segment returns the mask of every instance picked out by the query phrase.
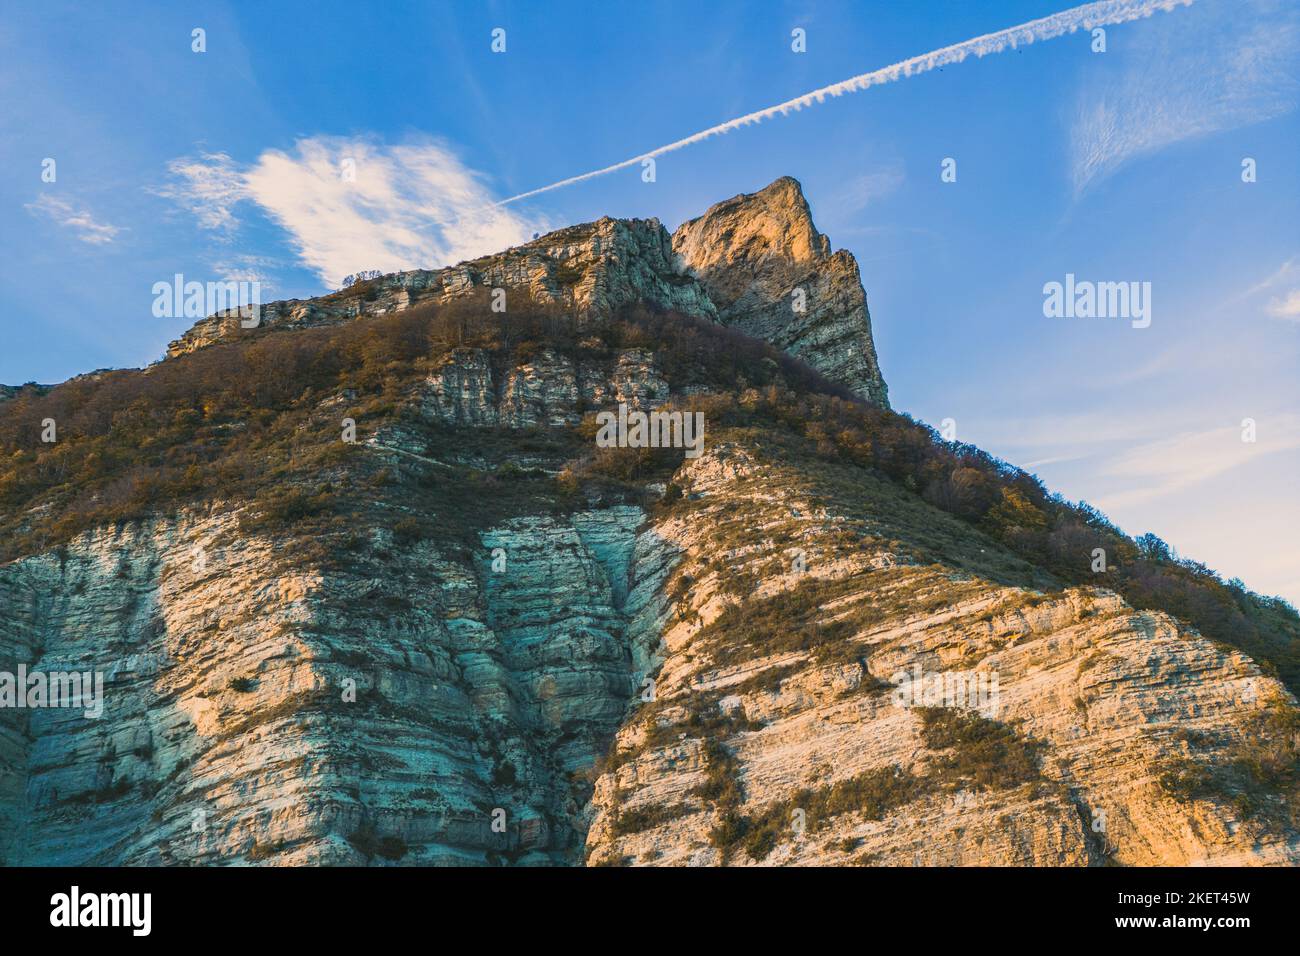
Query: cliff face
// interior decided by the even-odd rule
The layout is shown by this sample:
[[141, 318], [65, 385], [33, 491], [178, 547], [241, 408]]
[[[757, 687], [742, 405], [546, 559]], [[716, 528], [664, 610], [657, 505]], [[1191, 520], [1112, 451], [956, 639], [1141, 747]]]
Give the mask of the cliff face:
[[[556, 520], [538, 515], [484, 533], [484, 554], [470, 556], [433, 547], [394, 547], [390, 531], [371, 527], [345, 570], [328, 570], [285, 554], [283, 541], [239, 535], [229, 516], [189, 517], [83, 538], [62, 559], [36, 558], [6, 567], [0, 587], [12, 614], [4, 629], [0, 658], [50, 670], [107, 668], [104, 716], [94, 720], [63, 710], [4, 711], [0, 751], [5, 815], [0, 820], [0, 856], [9, 864], [166, 864], [244, 860], [288, 864], [570, 862], [580, 858], [585, 795], [579, 773], [603, 750], [623, 715], [648, 633], [643, 600], [629, 600], [629, 573], [642, 516], [636, 508], [613, 507]], [[490, 554], [499, 547], [507, 557], [494, 573]]]
[[[792, 184], [723, 203], [670, 238], [657, 224], [601, 220], [453, 270], [388, 277], [366, 289], [273, 310], [247, 364], [205, 343], [246, 341], [221, 322], [198, 326], [165, 364], [126, 380], [121, 372], [7, 401], [0, 436], [0, 518], [41, 545], [0, 566], [0, 685], [17, 670], [98, 672], [104, 679], [103, 711], [0, 705], [0, 861], [10, 864], [939, 865], [1298, 864], [1300, 708], [1271, 665], [1276, 645], [1246, 631], [1269, 609], [1251, 604], [1252, 619], [1222, 617], [1222, 600], [1179, 601], [1174, 567], [1154, 566], [1131, 604], [1117, 571], [1085, 576], [1099, 529], [1054, 506], [1031, 478], [934, 444], [925, 429], [884, 410], [884, 383], [826, 343], [870, 345], [839, 306], [784, 315], [790, 291], [824, 281], [859, 305]], [[646, 298], [699, 320], [666, 325], [576, 321], [531, 340], [524, 314], [508, 336], [495, 315], [476, 325], [427, 316], [409, 325], [351, 323], [363, 308], [403, 313], [411, 303], [501, 284], [596, 313]], [[687, 460], [678, 449], [595, 448], [592, 413], [620, 405], [704, 415], [703, 455]], [[830, 398], [825, 378], [715, 322], [769, 337], [875, 398], [874, 404]], [[77, 507], [108, 506], [141, 482], [153, 492], [145, 518], [113, 511], [86, 532], [64, 532]], [[172, 470], [112, 471], [140, 442]], [[47, 448], [28, 436], [51, 409], [60, 414], [60, 445]], [[290, 328], [338, 325], [312, 352]], [[1216, 640], [1176, 616], [1211, 608]], [[1138, 561], [1131, 541], [1103, 539], [1114, 561]]]
[[[1043, 593], [1011, 573], [1001, 582], [906, 555], [921, 544], [920, 526], [946, 534], [951, 519], [882, 488], [873, 489], [876, 507], [832, 505], [835, 468], [812, 480], [773, 455], [738, 444], [716, 446], [677, 477], [693, 504], [656, 529], [681, 557], [668, 588], [686, 592], [664, 630], [655, 702], [641, 705], [622, 727], [596, 787], [587, 845], [590, 862], [632, 865], [1101, 865], [1295, 864], [1300, 858], [1294, 821], [1270, 822], [1215, 803], [1178, 801], [1160, 782], [1168, 765], [1191, 755], [1227, 767], [1289, 693], [1244, 655], [1211, 643], [1163, 613], [1137, 611], [1109, 591], [1092, 588]], [[988, 542], [962, 535], [960, 562], [989, 568], [1015, 565]], [[948, 716], [954, 695], [983, 718], [944, 740], [926, 725]], [[733, 612], [755, 606], [765, 611], [747, 627]], [[810, 635], [800, 643], [788, 638], [807, 623]], [[1017, 760], [1018, 747], [1040, 764]], [[738, 594], [736, 578], [755, 586]]]
[[673, 235], [673, 249], [701, 281], [718, 311], [718, 320], [797, 356], [833, 380], [846, 385], [879, 406], [888, 407], [887, 389], [877, 361], [865, 295], [855, 259], [845, 250], [832, 253], [829, 239], [817, 231], [798, 181], [786, 176], [758, 192], [717, 203], [702, 216], [681, 225]]
[[[642, 302], [694, 316], [714, 318], [717, 311], [699, 285], [674, 266], [670, 238], [658, 220], [617, 220], [606, 217], [596, 222], [565, 228], [504, 252], [438, 270], [415, 270], [364, 281], [321, 298], [269, 302], [262, 307], [258, 328], [283, 329], [335, 324], [367, 316], [390, 314], [424, 301], [445, 301], [483, 289], [501, 288], [580, 312], [612, 313], [624, 305]], [[238, 315], [222, 314], [203, 319], [167, 348], [173, 358], [217, 342], [236, 340], [242, 332]]]
[[[1039, 589], [1034, 570], [909, 494], [872, 480], [855, 502], [841, 497], [846, 468], [805, 469], [785, 450], [724, 433], [675, 476], [684, 496], [669, 508], [616, 505], [515, 518], [479, 532], [470, 550], [448, 540], [402, 541], [389, 520], [362, 523], [342, 564], [300, 556], [289, 535], [247, 535], [225, 508], [81, 536], [63, 552], [24, 559], [0, 569], [0, 593], [9, 612], [0, 633], [0, 660], [48, 670], [105, 669], [105, 715], [94, 721], [63, 710], [0, 711], [0, 854], [10, 864], [219, 863], [327, 864], [946, 865], [1259, 864], [1300, 862], [1300, 834], [1285, 815], [1245, 815], [1228, 802], [1177, 799], [1160, 784], [1169, 764], [1189, 757], [1229, 766], [1266, 719], [1295, 700], [1247, 656], [1208, 641], [1164, 613], [1139, 612], [1105, 589]], [[1005, 736], [926, 737], [945, 700], [904, 693], [937, 675], [965, 675], [990, 694], [969, 703]], [[412, 481], [442, 470], [415, 452], [413, 424], [402, 440], [378, 437], [367, 449]], [[490, 422], [501, 410], [464, 396], [458, 418]], [[933, 561], [934, 536], [945, 539], [948, 563]]]

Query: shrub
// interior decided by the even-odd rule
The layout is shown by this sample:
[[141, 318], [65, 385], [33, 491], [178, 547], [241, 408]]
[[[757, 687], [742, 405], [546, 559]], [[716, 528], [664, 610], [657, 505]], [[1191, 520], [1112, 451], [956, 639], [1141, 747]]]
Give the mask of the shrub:
[[611, 822], [611, 832], [616, 837], [624, 836], [649, 830], [693, 813], [693, 808], [687, 804], [679, 803], [674, 805], [660, 804], [650, 804], [621, 811], [615, 814]]
[[933, 779], [952, 788], [960, 787], [1005, 789], [1040, 779], [1039, 754], [1043, 744], [1023, 740], [1012, 727], [970, 711], [941, 707], [915, 708], [922, 723], [921, 734], [924, 745], [933, 750], [950, 751], [933, 762]]

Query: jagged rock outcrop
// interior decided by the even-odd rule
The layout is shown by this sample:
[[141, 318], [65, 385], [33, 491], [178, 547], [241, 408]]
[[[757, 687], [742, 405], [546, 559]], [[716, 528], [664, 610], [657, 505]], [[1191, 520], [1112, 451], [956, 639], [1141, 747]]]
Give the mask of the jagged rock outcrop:
[[[626, 304], [640, 302], [731, 325], [800, 358], [832, 380], [887, 408], [887, 390], [877, 362], [866, 301], [855, 259], [845, 250], [832, 253], [828, 239], [817, 231], [798, 181], [785, 176], [761, 191], [719, 203], [701, 217], [684, 224], [670, 237], [658, 220], [602, 220], [562, 229], [501, 253], [438, 270], [416, 270], [376, 278], [323, 297], [263, 304], [257, 328], [288, 329], [338, 323], [401, 310], [423, 301], [444, 301], [485, 289], [522, 289], [536, 301], [551, 303], [583, 313], [611, 314]], [[248, 333], [235, 312], [204, 318], [168, 347], [168, 356], [176, 356]]]
[[682, 224], [673, 235], [673, 249], [694, 275], [699, 277], [718, 311], [719, 320], [796, 355], [832, 380], [846, 385], [878, 405], [888, 407], [887, 389], [880, 371], [873, 341], [869, 312], [856, 261], [846, 250], [832, 252], [828, 238], [817, 231], [798, 181], [785, 176], [760, 191], [719, 202], [700, 217]]

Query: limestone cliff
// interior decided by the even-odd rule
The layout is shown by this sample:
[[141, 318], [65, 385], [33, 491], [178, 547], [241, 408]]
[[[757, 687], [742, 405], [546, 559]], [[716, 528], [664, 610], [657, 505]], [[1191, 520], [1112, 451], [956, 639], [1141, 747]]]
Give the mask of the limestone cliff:
[[[496, 288], [519, 291], [538, 302], [550, 302], [580, 312], [608, 314], [629, 303], [646, 303], [696, 316], [713, 318], [717, 311], [699, 285], [674, 267], [670, 238], [658, 220], [617, 220], [606, 217], [596, 222], [565, 228], [504, 252], [437, 270], [414, 270], [363, 281], [332, 294], [313, 299], [276, 301], [262, 305], [258, 328], [284, 329], [334, 324], [366, 316], [390, 314], [424, 301], [445, 301], [478, 290]], [[232, 313], [206, 317], [168, 347], [168, 356], [185, 354], [219, 341], [228, 341], [241, 334], [240, 316]]]
[[[643, 703], [622, 728], [596, 787], [588, 861], [642, 865], [1123, 865], [1292, 864], [1300, 862], [1295, 823], [1274, 823], [1219, 803], [1181, 802], [1160, 784], [1165, 767], [1195, 751], [1202, 760], [1228, 765], [1278, 706], [1291, 707], [1292, 696], [1246, 656], [1208, 641], [1164, 613], [1138, 612], [1111, 592], [1090, 587], [1042, 592], [1027, 581], [1006, 584], [916, 557], [918, 520], [943, 533], [948, 523], [939, 513], [919, 514], [886, 490], [884, 509], [829, 504], [834, 473], [823, 484], [750, 447], [723, 444], [678, 475], [692, 503], [655, 530], [681, 556], [668, 587], [684, 594], [664, 632], [654, 703]], [[1009, 727], [1036, 753], [1037, 770], [958, 735], [937, 750], [924, 733], [936, 710], [899, 692], [917, 674], [997, 677], [981, 731]], [[747, 640], [734, 609], [767, 605], [773, 614], [806, 594], [815, 632], [802, 648], [787, 639], [797, 617], [770, 635], [771, 650]], [[965, 542], [972, 566], [999, 567], [1006, 559], [988, 541]], [[738, 594], [736, 577], [755, 585]]]

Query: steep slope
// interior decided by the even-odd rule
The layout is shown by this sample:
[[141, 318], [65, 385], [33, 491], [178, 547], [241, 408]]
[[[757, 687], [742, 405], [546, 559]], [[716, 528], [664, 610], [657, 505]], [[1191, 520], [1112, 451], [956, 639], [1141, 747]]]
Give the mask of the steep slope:
[[[959, 565], [1016, 573], [1014, 558], [940, 514], [880, 484], [847, 501], [835, 489], [862, 479], [831, 466], [810, 474], [774, 448], [765, 452], [744, 441], [719, 443], [676, 476], [691, 501], [656, 529], [683, 557], [668, 585], [687, 589], [664, 635], [655, 697], [622, 728], [596, 788], [588, 851], [591, 862], [666, 865], [1096, 865], [1297, 863], [1298, 832], [1289, 805], [1244, 813], [1240, 805], [1186, 801], [1166, 786], [1166, 774], [1193, 754], [1204, 763], [1228, 767], [1278, 715], [1294, 721], [1293, 697], [1246, 656], [1208, 641], [1164, 613], [1137, 611], [1111, 592], [1095, 588], [1047, 589], [994, 581]], [[955, 727], [945, 725], [954, 702], [981, 715]], [[934, 699], [909, 697], [912, 686]]]

